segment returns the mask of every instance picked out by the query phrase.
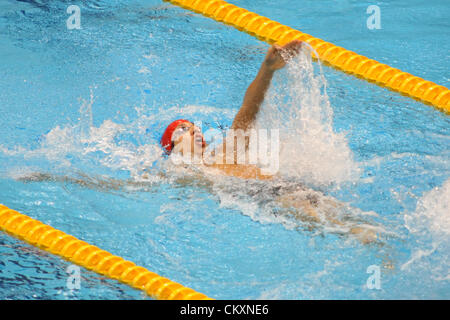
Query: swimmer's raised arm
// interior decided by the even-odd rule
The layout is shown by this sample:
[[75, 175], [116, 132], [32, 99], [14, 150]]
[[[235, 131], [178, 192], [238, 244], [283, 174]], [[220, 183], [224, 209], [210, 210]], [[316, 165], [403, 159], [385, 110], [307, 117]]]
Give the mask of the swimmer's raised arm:
[[286, 62], [284, 57], [293, 56], [300, 50], [302, 42], [298, 40], [295, 40], [283, 46], [282, 47], [276, 44], [270, 47], [257, 75], [246, 91], [242, 105], [240, 109], [235, 117], [231, 128], [236, 130], [237, 129], [247, 130], [254, 120], [264, 99], [265, 94], [270, 85], [271, 80], [275, 71], [285, 67]]

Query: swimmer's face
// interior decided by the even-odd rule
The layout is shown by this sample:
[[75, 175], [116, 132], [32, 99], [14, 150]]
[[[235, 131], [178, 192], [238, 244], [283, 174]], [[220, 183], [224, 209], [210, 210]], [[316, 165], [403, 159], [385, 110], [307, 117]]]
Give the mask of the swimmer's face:
[[183, 154], [183, 155], [190, 150], [190, 153], [196, 155], [202, 155], [203, 151], [205, 147], [204, 138], [200, 128], [191, 123], [182, 123], [177, 126], [172, 135], [173, 149]]

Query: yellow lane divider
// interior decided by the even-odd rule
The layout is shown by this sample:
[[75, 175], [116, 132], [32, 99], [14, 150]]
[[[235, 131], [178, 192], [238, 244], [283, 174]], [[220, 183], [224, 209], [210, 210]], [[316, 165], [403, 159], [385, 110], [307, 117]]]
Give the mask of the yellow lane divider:
[[110, 278], [118, 280], [133, 287], [144, 291], [150, 296], [156, 299], [173, 300], [210, 300], [207, 296], [161, 276], [122, 258], [111, 254], [108, 252], [49, 226], [0, 204], [0, 229], [12, 235], [33, 245], [49, 252], [60, 256], [71, 262]]
[[200, 13], [217, 21], [233, 26], [258, 38], [271, 44], [276, 43], [282, 45], [296, 39], [309, 43], [315, 50], [324, 63], [346, 72], [388, 88], [434, 106], [444, 112], [450, 113], [450, 90], [445, 87], [426, 80], [361, 55], [289, 27], [247, 10], [221, 0], [164, 0], [182, 7]]

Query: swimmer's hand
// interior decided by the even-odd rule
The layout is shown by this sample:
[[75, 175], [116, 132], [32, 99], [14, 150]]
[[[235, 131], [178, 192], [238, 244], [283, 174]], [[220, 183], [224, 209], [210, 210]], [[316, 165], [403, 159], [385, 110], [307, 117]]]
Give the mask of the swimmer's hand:
[[265, 58], [264, 63], [269, 69], [273, 71], [278, 70], [282, 68], [286, 65], [288, 59], [289, 59], [296, 55], [300, 50], [302, 45], [302, 41], [298, 40], [294, 40], [282, 46], [275, 44], [268, 50]]

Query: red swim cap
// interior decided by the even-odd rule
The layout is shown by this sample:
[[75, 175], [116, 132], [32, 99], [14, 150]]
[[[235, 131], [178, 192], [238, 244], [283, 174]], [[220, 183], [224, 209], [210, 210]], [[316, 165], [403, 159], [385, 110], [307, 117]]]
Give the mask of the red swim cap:
[[190, 121], [182, 119], [181, 119], [173, 121], [171, 124], [169, 124], [164, 133], [162, 137], [160, 142], [162, 146], [165, 150], [168, 155], [171, 152], [172, 148], [172, 135], [177, 126], [183, 123], [191, 123]]

